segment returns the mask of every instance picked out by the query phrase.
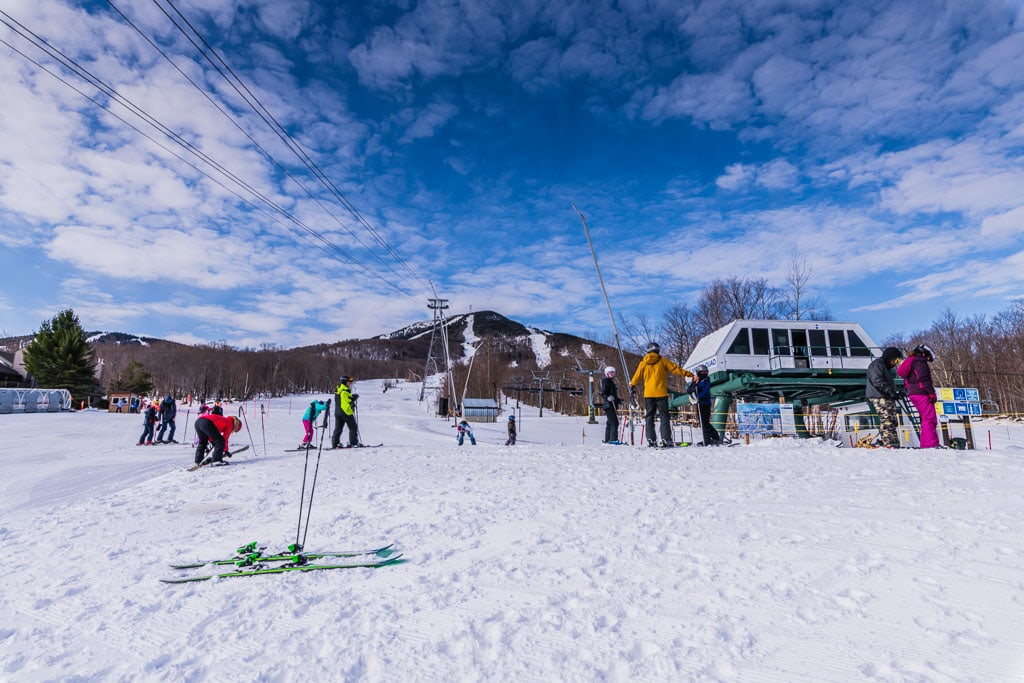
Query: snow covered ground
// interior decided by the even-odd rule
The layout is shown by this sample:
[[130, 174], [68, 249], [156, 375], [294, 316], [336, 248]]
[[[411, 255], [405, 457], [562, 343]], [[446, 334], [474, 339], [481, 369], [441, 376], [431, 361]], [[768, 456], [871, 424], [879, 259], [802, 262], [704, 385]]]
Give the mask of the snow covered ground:
[[0, 416], [0, 539], [7, 550], [0, 608], [0, 679], [15, 681], [302, 681], [306, 680], [443, 681], [739, 680], [743, 681], [1007, 681], [1024, 679], [1024, 440], [1018, 428], [979, 426], [980, 444], [993, 434], [994, 451], [855, 450], [781, 439], [734, 448], [654, 450], [600, 444], [603, 425], [526, 410], [521, 418], [519, 446], [504, 448], [504, 421], [475, 427], [479, 445], [456, 447], [454, 429], [418, 401], [418, 385], [401, 385], [382, 394], [379, 382], [358, 382], [364, 441], [385, 447], [322, 453], [307, 548], [362, 548], [395, 542], [408, 562], [386, 568], [297, 573], [168, 586], [157, 579], [190, 572], [168, 569], [171, 560], [219, 557], [253, 539], [278, 547], [295, 540], [305, 456], [288, 452], [301, 438], [300, 417], [308, 396], [274, 400], [264, 418], [248, 403], [254, 452], [239, 454], [232, 466], [188, 473], [192, 450], [182, 446], [136, 447], [142, 417], [91, 412]]

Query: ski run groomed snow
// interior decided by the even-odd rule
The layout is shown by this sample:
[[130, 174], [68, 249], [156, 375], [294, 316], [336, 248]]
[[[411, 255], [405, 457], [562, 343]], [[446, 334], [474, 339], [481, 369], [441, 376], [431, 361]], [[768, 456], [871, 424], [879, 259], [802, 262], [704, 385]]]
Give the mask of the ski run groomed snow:
[[[142, 416], [94, 412], [1, 415], [0, 538], [6, 551], [0, 605], [0, 680], [15, 681], [1024, 681], [1024, 432], [989, 420], [975, 426], [981, 451], [863, 450], [779, 438], [731, 448], [648, 449], [600, 444], [603, 425], [523, 407], [518, 446], [504, 448], [505, 422], [473, 425], [478, 445], [457, 447], [452, 422], [431, 415], [431, 402], [418, 402], [419, 385], [401, 383], [383, 393], [380, 381], [357, 381], [363, 441], [381, 448], [322, 452], [307, 543], [309, 551], [368, 548], [394, 543], [406, 562], [382, 568], [293, 573], [170, 585], [158, 579], [201, 571], [169, 569], [170, 562], [228, 556], [236, 546], [256, 540], [278, 549], [296, 540], [305, 454], [296, 452], [307, 395], [245, 405], [248, 425], [233, 441], [252, 446], [230, 466], [187, 472], [193, 449], [179, 445], [137, 447]], [[177, 437], [186, 430], [186, 406], [181, 407]], [[185, 437], [192, 442], [194, 407]]]

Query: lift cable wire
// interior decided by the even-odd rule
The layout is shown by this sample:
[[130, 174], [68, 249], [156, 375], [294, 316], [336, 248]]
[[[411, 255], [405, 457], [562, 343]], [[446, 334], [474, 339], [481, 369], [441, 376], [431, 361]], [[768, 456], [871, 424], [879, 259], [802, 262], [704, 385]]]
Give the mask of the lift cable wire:
[[[283, 217], [313, 237], [325, 251], [346, 261], [359, 269], [370, 278], [379, 280], [402, 295], [414, 296], [389, 279], [385, 278], [319, 232], [310, 227], [257, 189], [235, 175], [183, 138], [120, 94], [71, 58], [65, 55], [0, 8], [0, 22], [26, 40], [108, 96], [114, 101], [164, 134], [181, 147], [269, 206], [278, 217]], [[47, 67], [5, 40], [0, 39], [1, 43], [101, 108], [173, 156], [186, 164], [264, 215], [272, 215], [198, 166], [170, 149], [112, 110], [109, 105], [89, 95]]]
[[126, 15], [110, 0], [106, 0], [107, 4], [132, 28], [145, 40], [184, 78], [201, 94], [237, 129], [262, 153], [265, 158], [299, 187], [344, 230], [398, 279], [406, 277], [395, 271], [393, 265], [372, 249], [352, 230], [317, 196], [285, 167], [246, 130], [238, 122], [228, 111], [199, 84], [175, 63], [167, 53], [148, 36]]
[[[194, 46], [235, 91], [284, 143], [307, 167], [350, 213], [377, 241], [414, 279], [422, 281], [422, 277], [413, 271], [401, 257], [337, 187], [316, 163], [294, 139], [284, 127], [252, 92], [244, 82], [171, 0], [163, 0], [175, 13], [194, 35], [195, 39], [179, 24], [157, 0], [152, 1], [172, 23]], [[200, 41], [205, 48], [199, 45], [196, 40]]]

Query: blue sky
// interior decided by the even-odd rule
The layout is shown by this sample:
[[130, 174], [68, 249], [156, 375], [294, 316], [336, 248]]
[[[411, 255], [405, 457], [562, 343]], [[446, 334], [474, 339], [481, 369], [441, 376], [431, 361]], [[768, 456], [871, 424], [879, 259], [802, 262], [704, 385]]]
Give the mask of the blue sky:
[[[756, 2], [706, 1], [537, 2], [526, 0], [323, 3], [282, 0], [122, 0], [70, 3], [47, 0], [5, 0], [0, 17], [0, 290], [0, 333], [26, 334], [64, 307], [74, 307], [86, 328], [125, 331], [191, 342], [292, 346], [379, 334], [428, 317], [432, 287], [458, 311], [493, 309], [526, 323], [564, 332], [610, 334], [610, 324], [574, 202], [586, 214], [616, 314], [658, 317], [674, 303], [694, 303], [701, 287], [715, 277], [752, 276], [782, 284], [794, 248], [812, 269], [811, 287], [840, 320], [858, 320], [874, 338], [926, 328], [947, 307], [962, 315], [999, 312], [1024, 292], [1024, 11], [1019, 1]], [[177, 8], [322, 172], [322, 184], [229, 83], [169, 19]], [[31, 30], [135, 107], [134, 114], [27, 40]], [[200, 161], [139, 116], [139, 111], [204, 155]], [[50, 74], [42, 66], [109, 108], [112, 114]]]

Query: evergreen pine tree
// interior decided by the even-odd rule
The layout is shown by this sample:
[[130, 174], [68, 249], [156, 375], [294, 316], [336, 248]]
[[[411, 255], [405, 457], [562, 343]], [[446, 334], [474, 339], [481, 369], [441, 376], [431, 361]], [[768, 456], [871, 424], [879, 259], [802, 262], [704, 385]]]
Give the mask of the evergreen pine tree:
[[133, 359], [128, 364], [114, 379], [111, 383], [110, 390], [141, 395], [149, 394], [155, 388], [152, 376], [139, 361]]
[[26, 369], [34, 378], [36, 387], [62, 388], [70, 391], [73, 399], [81, 400], [96, 390], [95, 369], [95, 353], [88, 341], [76, 315], [70, 308], [61, 312], [51, 320], [43, 322], [31, 343], [24, 350], [24, 361]]

